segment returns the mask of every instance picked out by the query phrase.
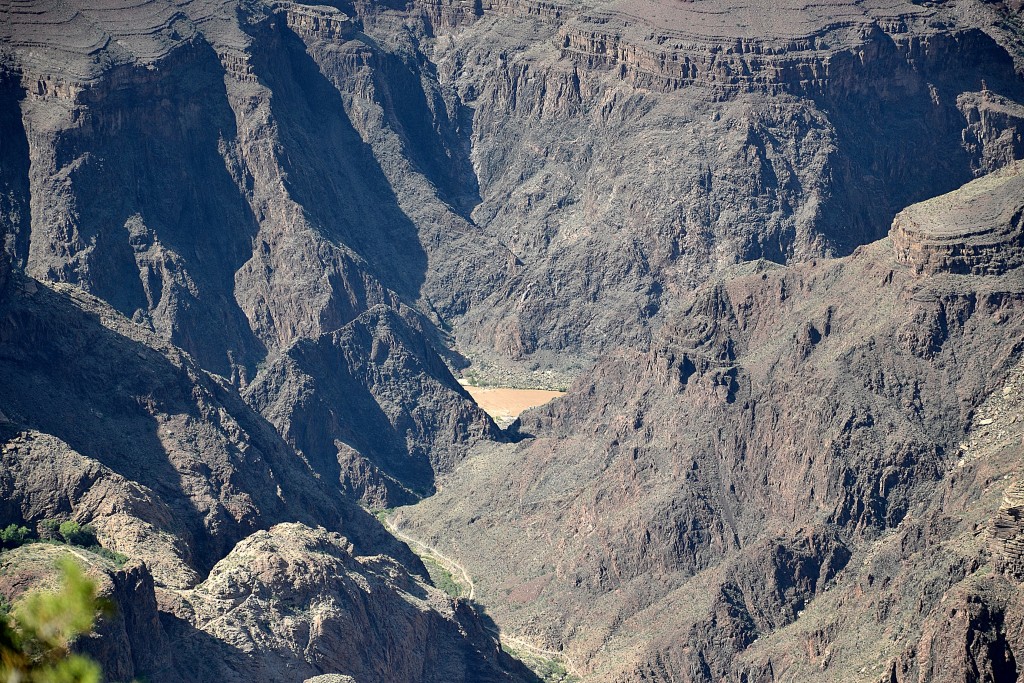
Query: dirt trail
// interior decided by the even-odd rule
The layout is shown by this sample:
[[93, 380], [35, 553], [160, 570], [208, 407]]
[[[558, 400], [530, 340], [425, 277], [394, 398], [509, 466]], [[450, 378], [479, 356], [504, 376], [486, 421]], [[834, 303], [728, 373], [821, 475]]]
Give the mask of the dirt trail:
[[385, 518], [384, 523], [387, 529], [397, 538], [409, 544], [417, 553], [426, 555], [440, 566], [453, 575], [461, 575], [463, 584], [469, 588], [467, 597], [470, 601], [475, 599], [475, 586], [469, 574], [462, 565], [446, 556], [436, 549], [400, 531], [390, 518]]
[[[471, 601], [475, 599], [475, 584], [463, 565], [453, 559], [448, 557], [435, 548], [402, 532], [391, 518], [383, 518], [384, 525], [394, 536], [410, 545], [416, 553], [427, 556], [451, 574], [461, 576], [462, 583], [469, 588], [467, 598]], [[577, 666], [564, 652], [544, 649], [516, 636], [491, 628], [487, 630], [497, 637], [501, 643], [512, 646], [517, 649], [523, 650], [532, 655], [555, 660], [563, 663], [570, 674], [578, 678], [582, 677]]]

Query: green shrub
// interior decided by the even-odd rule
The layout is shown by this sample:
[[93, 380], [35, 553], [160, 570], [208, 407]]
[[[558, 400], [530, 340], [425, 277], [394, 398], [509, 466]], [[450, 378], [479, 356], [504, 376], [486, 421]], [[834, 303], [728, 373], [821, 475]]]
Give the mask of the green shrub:
[[69, 557], [60, 562], [61, 586], [58, 592], [37, 592], [30, 594], [15, 607], [12, 617], [0, 619], [0, 680], [27, 683], [100, 683], [101, 671], [98, 665], [87, 657], [70, 653], [70, 647], [77, 637], [90, 631], [98, 613], [109, 611], [109, 604], [97, 598], [96, 584]]
[[74, 521], [70, 520], [64, 522], [59, 525], [59, 533], [66, 543], [79, 546], [86, 547], [97, 545], [98, 541], [95, 530], [91, 525], [80, 525]]
[[0, 546], [7, 549], [18, 547], [23, 544], [29, 539], [31, 532], [27, 527], [11, 524], [0, 531]]
[[130, 559], [125, 555], [98, 545], [93, 545], [86, 548], [91, 552], [111, 561], [118, 566], [122, 566]]

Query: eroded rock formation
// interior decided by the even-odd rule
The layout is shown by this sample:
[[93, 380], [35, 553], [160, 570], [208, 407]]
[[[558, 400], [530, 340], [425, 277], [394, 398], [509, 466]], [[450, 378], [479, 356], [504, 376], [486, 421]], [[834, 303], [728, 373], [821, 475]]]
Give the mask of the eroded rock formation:
[[[833, 605], [835, 615], [816, 645], [833, 681], [857, 678], [856, 668], [899, 656], [899, 671], [934, 669], [924, 680], [954, 680], [971, 662], [926, 664], [928, 655], [912, 646], [918, 636], [970, 644], [973, 660], [998, 670], [1024, 643], [1001, 621], [1016, 589], [1000, 578], [990, 589], [983, 578], [992, 565], [985, 544], [972, 540], [948, 582], [934, 589], [890, 558], [885, 571], [903, 587], [874, 586], [877, 576], [860, 570], [895, 535], [925, 534], [937, 546], [949, 542], [1001, 494], [967, 479], [1017, 477], [1021, 440], [1019, 405], [990, 419], [982, 401], [1017, 385], [1024, 289], [1020, 268], [982, 268], [965, 276], [954, 268], [920, 272], [888, 238], [840, 259], [784, 267], [753, 263], [679, 301], [648, 349], [613, 353], [577, 382], [566, 397], [522, 417], [517, 429], [527, 438], [518, 445], [484, 448], [446, 480], [437, 496], [400, 513], [405, 530], [452, 551], [476, 578], [477, 594], [498, 621], [514, 632], [586, 663], [592, 680], [672, 680], [689, 673], [693, 680], [786, 680], [801, 667], [802, 646], [786, 634], [805, 632], [801, 614], [815, 604]], [[878, 623], [913, 621], [904, 604], [922, 594], [932, 626], [893, 627], [892, 646], [869, 659], [843, 648], [855, 648], [860, 622], [845, 624], [845, 613], [858, 614], [857, 589], [877, 597]], [[972, 201], [1000, 207], [1020, 203], [1015, 174], [976, 183], [902, 214], [915, 216], [933, 202], [960, 209], [945, 216], [954, 226], [975, 216]], [[969, 449], [991, 429], [1001, 459], [973, 464], [965, 474], [960, 444], [966, 437]], [[996, 519], [1011, 577], [1016, 543], [1012, 501]], [[975, 605], [948, 622], [934, 602], [936, 589]], [[1006, 658], [988, 657], [976, 637], [1005, 644]], [[1015, 212], [999, 212], [989, 225], [1002, 234]], [[941, 574], [943, 564], [930, 554], [916, 565]], [[950, 495], [965, 512], [942, 510]], [[964, 437], [975, 411], [986, 416]], [[972, 575], [978, 591], [958, 584]], [[839, 586], [846, 603], [830, 595]]]
[[916, 273], [1000, 274], [1024, 266], [1024, 164], [1016, 164], [971, 183], [959, 191], [912, 206], [896, 217], [891, 236], [900, 262], [910, 265]]
[[[0, 485], [4, 523], [64, 516], [95, 523], [103, 543], [145, 564], [102, 569], [138, 619], [162, 623], [150, 655], [116, 626], [97, 652], [117, 675], [188, 676], [185, 652], [208, 679], [492, 680], [530, 676], [499, 653], [483, 616], [425, 586], [420, 562], [355, 503], [382, 508], [441, 492], [404, 516], [405, 524], [465, 561], [501, 628], [546, 648], [563, 648], [592, 680], [838, 679], [904, 681], [1007, 676], [1020, 649], [1016, 490], [997, 491], [992, 482], [1018, 480], [1011, 455], [968, 457], [958, 443], [986, 426], [972, 422], [985, 396], [1001, 388], [1021, 355], [1020, 182], [1024, 56], [1018, 2], [779, 2], [639, 0], [341, 0], [328, 6], [283, 1], [98, 3], [17, 0], [0, 4]], [[525, 416], [507, 439], [454, 382], [468, 356], [486, 380], [574, 387], [562, 401]], [[1005, 166], [957, 193], [903, 210]], [[283, 596], [321, 609], [314, 615], [282, 602]], [[848, 643], [871, 642], [874, 660]], [[385, 661], [364, 656], [384, 642]]]

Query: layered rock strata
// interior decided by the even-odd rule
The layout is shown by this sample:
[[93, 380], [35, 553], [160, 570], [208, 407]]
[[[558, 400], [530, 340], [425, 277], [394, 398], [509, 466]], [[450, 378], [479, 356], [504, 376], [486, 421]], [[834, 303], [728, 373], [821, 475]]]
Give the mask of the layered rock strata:
[[907, 264], [917, 273], [930, 275], [941, 272], [982, 275], [1003, 273], [1024, 266], [1024, 164], [1018, 163], [969, 184], [957, 192], [915, 205], [900, 213], [895, 219], [891, 236], [899, 261]]
[[[406, 532], [451, 553], [475, 579], [477, 596], [502, 627], [547, 649], [563, 650], [596, 681], [669, 680], [688, 674], [695, 680], [786, 680], [803, 647], [780, 634], [800, 629], [801, 613], [850, 580], [873, 582], [858, 569], [888, 533], [914, 535], [918, 524], [936, 524], [928, 533], [940, 544], [960, 533], [944, 526], [941, 501], [951, 487], [977, 512], [992, 503], [975, 501], [985, 483], [1017, 472], [1021, 430], [1012, 416], [999, 418], [1001, 462], [978, 464], [970, 484], [961, 478], [961, 440], [987, 395], [1002, 391], [1020, 360], [1024, 282], [1019, 269], [981, 268], [972, 276], [941, 270], [926, 276], [901, 259], [889, 239], [862, 248], [845, 259], [782, 267], [755, 262], [679, 301], [647, 350], [617, 352], [597, 364], [565, 397], [519, 418], [520, 444], [483, 449], [446, 479], [436, 497], [399, 513]], [[960, 189], [943, 200], [966, 211], [983, 186], [999, 206], [1020, 201], [1016, 185], [996, 178]], [[906, 591], [892, 600], [933, 599], [932, 590], [909, 574], [898, 574]], [[916, 636], [897, 631], [886, 653], [894, 659], [925, 657], [909, 647]], [[836, 622], [821, 638], [836, 652], [857, 639]], [[850, 668], [860, 655], [848, 651], [843, 667], [829, 671], [835, 681], [857, 678]], [[971, 628], [989, 629], [980, 622], [954, 627], [969, 643]], [[983, 543], [974, 545], [982, 563], [990, 562]], [[982, 565], [967, 558], [963, 578]], [[983, 609], [1003, 610], [1003, 597]], [[770, 650], [771, 662], [751, 663]], [[1015, 540], [1006, 549], [1010, 567]], [[996, 623], [990, 638], [1003, 638]]]

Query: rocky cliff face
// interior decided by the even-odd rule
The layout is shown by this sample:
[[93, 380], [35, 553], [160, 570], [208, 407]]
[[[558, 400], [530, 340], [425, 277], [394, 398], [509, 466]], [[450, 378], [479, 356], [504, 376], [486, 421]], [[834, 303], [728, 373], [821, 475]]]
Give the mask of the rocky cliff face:
[[[828, 11], [774, 4], [770, 13], [749, 4], [634, 2], [589, 4], [510, 2], [484, 6], [481, 18], [432, 46], [440, 77], [474, 113], [471, 139], [481, 201], [471, 216], [491, 240], [484, 253], [475, 237], [457, 244], [475, 263], [445, 268], [444, 279], [425, 283], [435, 303], [452, 289], [465, 295], [438, 311], [455, 325], [458, 341], [476, 360], [498, 363], [510, 357], [541, 367], [567, 368], [624, 341], [644, 342], [667, 300], [735, 261], [764, 257], [777, 262], [848, 251], [885, 234], [895, 213], [909, 203], [948, 191], [970, 179], [971, 168], [991, 170], [1020, 133], [1020, 118], [984, 117], [994, 127], [979, 137], [965, 117], [981, 122], [958, 98], [984, 89], [1020, 101], [1020, 84], [1010, 55], [975, 23], [947, 20], [944, 10], [905, 3], [829, 6]], [[572, 301], [570, 308], [548, 305], [549, 301]]]
[[[530, 673], [501, 650], [476, 613], [465, 603], [457, 603], [388, 555], [358, 556], [351, 541], [338, 534], [293, 523], [278, 525], [246, 538], [216, 565], [204, 581], [188, 591], [156, 586], [144, 565], [135, 562], [121, 568], [87, 551], [75, 549], [74, 554], [98, 583], [100, 594], [113, 602], [114, 612], [101, 618], [94, 633], [76, 644], [76, 648], [102, 663], [106, 677], [114, 681], [142, 677], [164, 681], [297, 680], [345, 672], [350, 681], [530, 681]], [[70, 551], [55, 545], [33, 544], [5, 553], [0, 563], [0, 595], [16, 602], [26, 591], [55, 585], [55, 563]]]
[[[348, 670], [366, 681], [529, 680], [531, 674], [501, 652], [480, 615], [428, 585], [421, 563], [348, 497], [338, 495], [336, 480], [324, 480], [221, 378], [202, 371], [191, 357], [87, 294], [67, 285], [48, 287], [15, 273], [0, 298], [0, 385], [20, 389], [0, 394], [2, 518], [7, 522], [35, 526], [42, 518], [72, 518], [95, 525], [102, 545], [130, 556], [132, 564], [121, 570], [86, 551], [73, 551], [100, 573], [103, 590], [117, 602], [118, 613], [98, 626], [96, 637], [80, 644], [112, 678], [148, 677], [157, 680], [270, 680]], [[0, 560], [0, 592], [10, 601], [29, 589], [43, 586], [67, 548], [35, 543], [3, 554]], [[345, 530], [347, 538], [299, 524], [267, 528], [283, 519]], [[243, 602], [251, 612], [239, 622], [239, 594], [263, 596]], [[316, 604], [316, 615], [291, 623], [299, 613]], [[381, 657], [379, 648], [393, 648], [403, 656]], [[282, 613], [280, 600], [293, 600]], [[260, 634], [275, 633], [271, 643]]]
[[[1019, 322], [1024, 293], [1019, 268], [964, 275], [956, 262], [923, 274], [886, 239], [843, 259], [782, 268], [761, 263], [698, 290], [678, 306], [646, 350], [618, 352], [599, 364], [562, 399], [522, 417], [517, 429], [527, 438], [518, 445], [486, 449], [444, 481], [441, 494], [401, 514], [408, 529], [458, 553], [478, 582], [476, 590], [500, 624], [587, 663], [594, 680], [671, 680], [688, 672], [693, 680], [786, 680], [773, 660], [751, 679], [734, 667], [758, 641], [777, 639], [832, 587], [851, 579], [885, 533], [907, 534], [929, 516], [925, 502], [951, 486], [973, 506], [977, 488], [960, 494], [963, 431], [990, 392], [1000, 395], [1021, 355]], [[1016, 216], [1024, 196], [1014, 188], [1019, 168], [904, 212], [946, 220], [944, 235], [964, 248], [975, 239], [968, 202], [982, 201], [1009, 208], [993, 213], [991, 227], [1014, 245], [1018, 229], [999, 224]], [[985, 466], [1010, 475], [1020, 463], [1016, 413], [999, 417], [998, 437], [1008, 461]], [[991, 638], [1004, 638], [998, 620], [983, 625], [991, 605], [951, 628], [970, 643], [974, 629], [989, 629]], [[1009, 567], [1014, 561], [1011, 502], [1002, 515]], [[849, 644], [843, 624], [835, 623], [825, 641], [841, 649]], [[946, 543], [942, 522], [935, 520], [931, 542]], [[901, 600], [924, 588], [908, 577]], [[936, 202], [968, 213], [934, 212]], [[891, 636], [897, 645], [914, 642], [898, 631]], [[465, 491], [487, 491], [486, 497], [466, 497]]]
[[9, 248], [36, 276], [79, 283], [189, 351], [206, 367], [246, 385], [264, 356], [345, 325], [374, 304], [413, 303], [436, 324], [456, 330], [459, 348], [488, 365], [570, 371], [623, 341], [644, 341], [667, 296], [703, 281], [720, 267], [761, 256], [777, 261], [848, 251], [885, 234], [894, 214], [909, 203], [947, 191], [1014, 158], [1020, 149], [1022, 87], [1006, 45], [1008, 19], [988, 5], [849, 4], [820, 9], [784, 4], [767, 13], [748, 3], [725, 7], [663, 2], [569, 3], [510, 0], [500, 2], [340, 3], [337, 8], [281, 3], [234, 11], [227, 5], [200, 3], [184, 9], [154, 1], [125, 12], [19, 3], [7, 9], [15, 107], [12, 132], [28, 141], [17, 182], [29, 185], [36, 204]]
[[491, 419], [481, 412], [448, 372], [442, 360], [419, 332], [392, 310], [379, 305], [338, 330], [313, 340], [297, 342], [264, 370], [246, 390], [247, 400], [271, 421], [312, 467], [329, 481], [336, 481], [344, 494], [374, 506], [409, 504], [433, 492], [435, 474], [446, 474], [461, 460], [465, 446], [477, 439], [502, 439]]
[[[1024, 125], [1020, 9], [1015, 2], [732, 2], [501, 0], [340, 0], [331, 4], [147, 0], [131, 5], [22, 0], [0, 3], [0, 387], [2, 458], [3, 519], [21, 523], [57, 515], [95, 522], [104, 543], [146, 563], [169, 648], [213, 656], [208, 678], [335, 675], [374, 680], [523, 678], [482, 632], [483, 618], [421, 586], [419, 562], [353, 502], [384, 508], [444, 490], [405, 519], [485, 576], [478, 593], [506, 629], [546, 646], [564, 646], [595, 680], [808, 677], [793, 652], [840, 652], [847, 625], [830, 623], [800, 641], [801, 610], [824, 604], [841, 577], [880, 602], [948, 592], [958, 612], [921, 611], [927, 623], [911, 635], [880, 606], [876, 621], [900, 630], [877, 673], [896, 680], [982, 669], [999, 678], [1014, 652], [1015, 493], [997, 515], [979, 464], [964, 481], [950, 475], [960, 440], [982, 398], [1002, 383], [1021, 353], [1019, 158]], [[968, 538], [937, 513], [942, 487], [957, 493], [962, 519], [992, 507], [993, 544], [959, 559], [940, 588], [894, 573], [891, 590], [855, 570], [891, 537]], [[452, 379], [469, 357], [486, 380], [575, 386], [563, 401], [526, 417], [506, 439]], [[107, 658], [119, 672], [188, 672], [181, 658], [137, 660], [123, 647]], [[1004, 166], [1009, 169], [957, 195], [900, 212], [890, 240], [879, 242], [900, 210]], [[411, 653], [373, 663], [356, 649], [391, 638]], [[1007, 582], [979, 589], [957, 582], [990, 563]], [[836, 677], [875, 676], [849, 651]], [[963, 640], [969, 654], [953, 663], [932, 642]], [[323, 606], [315, 615], [278, 602], [295, 585], [295, 600]], [[144, 571], [126, 580], [148, 596]]]
[[344, 673], [359, 681], [520, 681], [528, 672], [501, 651], [493, 636], [484, 630], [479, 618], [466, 603], [454, 603], [449, 596], [406, 571], [398, 562], [386, 556], [355, 556], [350, 542], [342, 536], [294, 524], [279, 525], [246, 539], [217, 564], [203, 583], [171, 598], [173, 612], [220, 644], [223, 658], [207, 659], [197, 667], [198, 657], [209, 657], [204, 647], [196, 648], [197, 658], [183, 657], [179, 663], [181, 680], [299, 680], [325, 673]]
[[[893, 227], [892, 238], [898, 260], [909, 265], [916, 273], [948, 272], [970, 274], [1001, 274], [1024, 265], [1024, 204], [1020, 199], [1024, 194], [1024, 178], [1019, 167], [1013, 166], [992, 174], [951, 195], [946, 195], [912, 207], [898, 215]], [[1006, 187], [996, 187], [1005, 183]]]
[[[213, 3], [185, 11], [157, 1], [125, 11], [24, 3], [6, 8], [10, 59], [4, 103], [12, 143], [6, 145], [4, 216], [9, 218], [8, 254], [33, 277], [81, 286], [192, 356], [203, 367], [243, 387], [252, 381], [258, 369], [296, 342], [339, 330], [375, 305], [399, 309], [401, 299], [415, 303], [427, 261], [417, 227], [406, 214], [381, 166], [389, 157], [377, 156], [353, 125], [359, 112], [344, 107], [342, 81], [353, 88], [372, 87], [373, 72], [380, 71], [386, 88], [418, 87], [418, 77], [395, 57], [357, 38], [358, 21], [337, 10], [289, 4], [250, 7], [240, 13]], [[398, 119], [422, 127], [420, 112], [386, 91], [375, 98], [394, 103]], [[487, 421], [482, 413], [463, 406], [464, 397], [455, 392], [443, 410], [460, 414], [466, 423]], [[373, 453], [351, 442], [356, 470], [395, 469], [372, 461]], [[430, 475], [419, 472], [396, 488], [428, 491]], [[442, 335], [423, 321], [412, 326], [442, 349]], [[436, 363], [431, 369], [439, 383], [452, 382], [448, 370]], [[423, 439], [457, 440], [442, 429]], [[422, 150], [422, 159], [444, 158], [429, 146]], [[450, 166], [434, 161], [442, 177]], [[454, 432], [465, 432], [468, 424], [453, 424]]]

